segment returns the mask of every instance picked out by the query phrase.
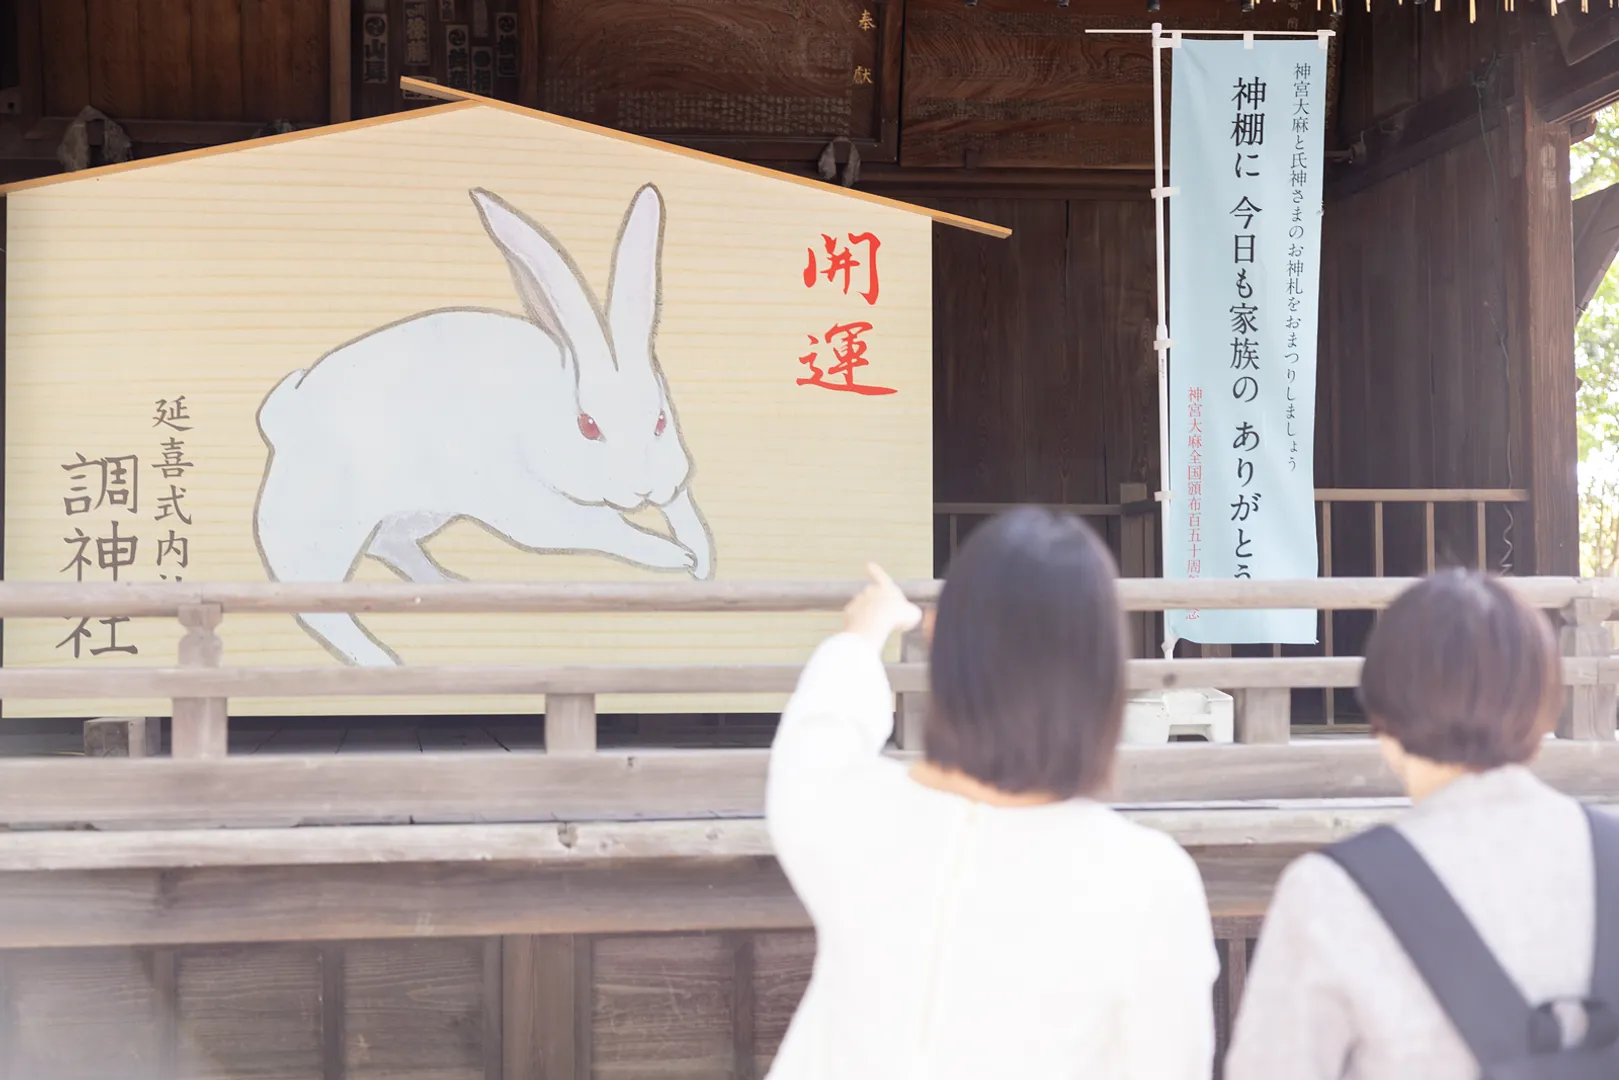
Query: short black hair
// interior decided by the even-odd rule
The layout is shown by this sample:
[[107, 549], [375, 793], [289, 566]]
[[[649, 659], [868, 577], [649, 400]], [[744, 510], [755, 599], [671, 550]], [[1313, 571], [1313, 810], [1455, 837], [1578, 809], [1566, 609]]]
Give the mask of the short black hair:
[[1406, 752], [1437, 762], [1484, 769], [1529, 761], [1557, 721], [1563, 697], [1560, 655], [1550, 621], [1501, 582], [1484, 574], [1457, 569], [1433, 574], [1401, 594], [1379, 620], [1368, 641], [1359, 694], [1374, 731], [1392, 737]]
[[925, 755], [932, 763], [960, 771], [1003, 792], [1067, 798], [1093, 794], [1109, 781], [1121, 732], [1126, 687], [1124, 629], [1115, 589], [1116, 572], [1111, 554], [1090, 528], [1077, 518], [1026, 506], [1006, 512], [976, 528], [952, 559], [938, 604], [931, 646], [931, 697], [925, 732]]

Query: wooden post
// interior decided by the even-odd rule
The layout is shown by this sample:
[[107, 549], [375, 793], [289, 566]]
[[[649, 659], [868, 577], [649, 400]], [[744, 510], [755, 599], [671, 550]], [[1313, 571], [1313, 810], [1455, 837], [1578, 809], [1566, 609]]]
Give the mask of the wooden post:
[[545, 744], [548, 753], [577, 755], [594, 753], [597, 747], [596, 704], [594, 694], [548, 694], [545, 703]]
[[[928, 695], [923, 692], [898, 693], [894, 741], [899, 749], [918, 752], [922, 751], [928, 704]], [[901, 661], [907, 663], [928, 661], [928, 647], [922, 628], [904, 634], [901, 645]]]
[[541, 27], [540, 0], [518, 0], [519, 93], [517, 102], [525, 107], [538, 108], [542, 106], [540, 91], [541, 81], [540, 35]]
[[754, 936], [744, 931], [730, 937], [733, 954], [731, 1008], [733, 1056], [732, 1080], [756, 1080], [756, 1016]]
[[1237, 743], [1252, 744], [1260, 743], [1285, 744], [1290, 740], [1291, 722], [1291, 690], [1287, 688], [1253, 688], [1234, 691], [1234, 738]]
[[155, 717], [94, 718], [85, 722], [83, 732], [84, 753], [88, 757], [130, 757], [135, 758], [158, 756], [161, 748], [161, 720]]
[[503, 938], [502, 976], [503, 1028], [503, 1063], [505, 1080], [574, 1080], [591, 1076], [592, 982], [590, 937], [567, 935], [516, 935]]
[[[178, 698], [173, 700], [173, 718], [171, 734], [171, 750], [174, 757], [225, 757], [228, 749], [228, 723], [226, 698]], [[222, 641], [214, 631], [222, 619], [222, 608], [216, 604], [193, 604], [180, 607], [178, 617], [186, 632], [179, 645], [179, 663], [181, 667], [219, 667], [222, 659]]]
[[[1152, 561], [1150, 519], [1148, 515], [1128, 512], [1130, 505], [1148, 500], [1148, 486], [1143, 483], [1124, 483], [1119, 486], [1119, 502], [1121, 506], [1119, 563], [1121, 577], [1142, 578], [1151, 576]], [[1149, 659], [1155, 655], [1157, 643], [1154, 639], [1154, 618], [1151, 612], [1133, 612], [1127, 614], [1132, 657]]]
[[[1575, 686], [1571, 688], [1557, 730], [1559, 738], [1589, 741], [1614, 741], [1616, 728], [1617, 688], [1612, 684]], [[1612, 655], [1612, 641], [1604, 622], [1612, 613], [1611, 605], [1603, 601], [1580, 599], [1563, 609], [1560, 636], [1563, 655], [1574, 657], [1607, 657]]]
[[1509, 243], [1523, 254], [1508, 258], [1507, 280], [1515, 286], [1508, 302], [1513, 325], [1515, 399], [1527, 405], [1526, 431], [1520, 423], [1518, 445], [1527, 449], [1532, 506], [1533, 574], [1576, 576], [1579, 572], [1578, 508], [1575, 345], [1572, 206], [1569, 171], [1570, 130], [1567, 123], [1548, 122], [1540, 116], [1541, 97], [1537, 48], [1555, 57], [1553, 42], [1523, 47], [1523, 87], [1509, 110], [1507, 127], [1509, 204], [1516, 212]]
[[336, 124], [345, 122], [352, 118], [352, 13], [351, 0], [329, 0], [329, 123]]

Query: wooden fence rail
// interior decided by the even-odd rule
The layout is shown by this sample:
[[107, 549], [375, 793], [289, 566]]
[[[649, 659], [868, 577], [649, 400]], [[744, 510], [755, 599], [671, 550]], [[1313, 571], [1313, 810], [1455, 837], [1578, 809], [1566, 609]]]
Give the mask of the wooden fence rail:
[[[590, 753], [596, 750], [596, 696], [606, 693], [779, 693], [792, 689], [798, 665], [616, 665], [559, 667], [415, 666], [392, 668], [324, 667], [223, 667], [219, 626], [228, 613], [373, 612], [805, 612], [837, 609], [860, 589], [859, 582], [651, 584], [549, 583], [517, 584], [50, 584], [0, 583], [0, 617], [56, 617], [66, 615], [176, 616], [184, 627], [177, 667], [86, 670], [62, 667], [0, 669], [0, 697], [8, 700], [166, 698], [173, 702], [172, 752], [178, 757], [218, 757], [226, 754], [229, 699], [316, 696], [530, 694], [545, 697], [547, 750], [554, 753]], [[1128, 676], [1132, 690], [1218, 687], [1238, 694], [1240, 742], [1286, 742], [1290, 689], [1353, 687], [1362, 663], [1354, 657], [1132, 660]], [[1612, 741], [1619, 668], [1600, 625], [1619, 605], [1619, 581], [1560, 578], [1505, 579], [1532, 604], [1555, 611], [1563, 624], [1566, 681], [1575, 687], [1560, 736]], [[1232, 608], [1378, 609], [1386, 606], [1412, 582], [1387, 578], [1256, 582], [1121, 579], [1120, 602], [1131, 612]], [[919, 748], [927, 682], [924, 651], [913, 639], [889, 674], [901, 701], [897, 740], [903, 749]], [[941, 583], [929, 581], [903, 586], [921, 604], [936, 601]]]

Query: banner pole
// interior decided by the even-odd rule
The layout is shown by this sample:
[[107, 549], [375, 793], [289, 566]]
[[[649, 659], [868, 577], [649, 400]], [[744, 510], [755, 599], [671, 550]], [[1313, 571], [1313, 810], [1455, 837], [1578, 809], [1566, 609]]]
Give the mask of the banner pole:
[[[1154, 124], [1154, 183], [1152, 192], [1155, 209], [1157, 315], [1154, 346], [1157, 357], [1160, 467], [1159, 488], [1156, 494], [1160, 516], [1160, 577], [1168, 577], [1172, 493], [1169, 435], [1169, 399], [1168, 356], [1171, 345], [1167, 315], [1165, 237], [1165, 201], [1172, 192], [1164, 184], [1164, 159], [1162, 50], [1166, 47], [1162, 24], [1155, 22], [1151, 26]], [[1172, 657], [1175, 644], [1169, 630], [1168, 615], [1166, 611], [1162, 644], [1163, 656]]]

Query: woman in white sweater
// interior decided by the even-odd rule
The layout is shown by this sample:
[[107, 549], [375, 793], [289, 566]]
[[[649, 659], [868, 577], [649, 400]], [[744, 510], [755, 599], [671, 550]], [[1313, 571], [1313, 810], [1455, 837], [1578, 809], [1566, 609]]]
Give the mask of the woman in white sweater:
[[892, 729], [892, 697], [880, 655], [892, 633], [916, 626], [921, 614], [881, 572], [845, 612], [845, 631], [822, 644], [807, 666], [774, 741], [767, 792], [767, 817], [776, 854], [816, 926], [818, 949], [813, 976], [770, 1074], [773, 1080], [1201, 1080], [1210, 1074], [1214, 1049], [1211, 988], [1218, 967], [1202, 883], [1193, 861], [1169, 838], [1132, 824], [1094, 798], [1109, 780], [1121, 727], [1125, 692], [1123, 635], [1111, 557], [1089, 529], [1074, 518], [1023, 508], [980, 526], [954, 558], [933, 625], [931, 691], [924, 759], [908, 766], [883, 754]]

